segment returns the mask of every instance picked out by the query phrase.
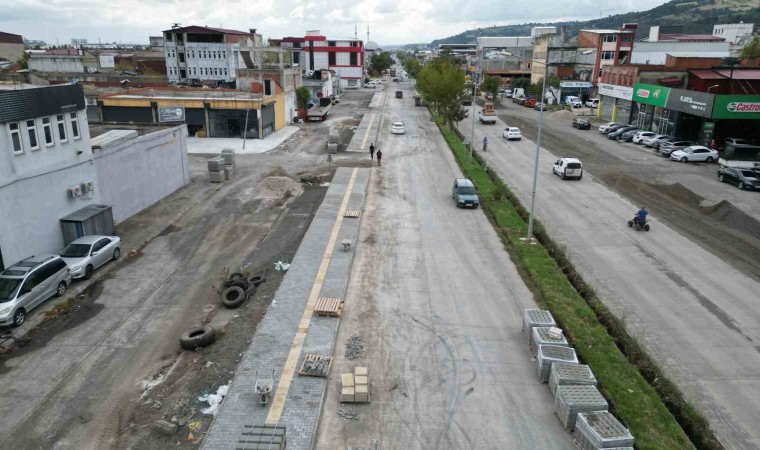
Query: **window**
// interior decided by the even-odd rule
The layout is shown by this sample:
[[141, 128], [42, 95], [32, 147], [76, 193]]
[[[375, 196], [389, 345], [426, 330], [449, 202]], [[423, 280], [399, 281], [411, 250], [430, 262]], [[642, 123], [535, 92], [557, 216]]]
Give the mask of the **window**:
[[227, 76], [227, 70], [225, 67], [224, 72], [224, 76]]
[[51, 122], [50, 117], [46, 117], [42, 119], [43, 127], [43, 132], [46, 146], [50, 146], [54, 145], [54, 141]]
[[59, 142], [62, 143], [66, 143], [67, 141], [67, 137], [65, 124], [64, 119], [64, 115], [61, 114], [56, 116], [56, 123], [57, 125]]
[[328, 41], [328, 46], [333, 47], [337, 46], [336, 45], [336, 41]]
[[601, 57], [602, 60], [613, 60], [614, 58], [615, 52], [613, 51], [603, 51]]
[[19, 124], [17, 123], [10, 123], [8, 125], [12, 143], [12, 147], [15, 154], [23, 154], [23, 148], [20, 131]]
[[355, 52], [351, 52], [350, 55], [350, 59], [349, 64], [353, 66], [354, 66], [358, 65], [357, 58], [358, 54]]
[[226, 59], [226, 51], [223, 51], [222, 54], [222, 58], [225, 59]]
[[80, 139], [80, 133], [77, 115], [76, 111], [72, 113], [70, 113], [70, 119], [72, 131], [72, 135], [73, 139]]
[[334, 52], [328, 52], [328, 65], [332, 66], [336, 65], [336, 53]]
[[183, 63], [185, 62], [185, 54], [182, 52], [180, 52], [179, 55], [179, 61]]
[[35, 150], [39, 149], [39, 145], [38, 138], [36, 131], [36, 124], [35, 120], [26, 120], [26, 126], [31, 150]]
[[603, 42], [606, 42], [613, 43], [617, 41], [617, 35], [613, 34], [605, 34], [603, 38]]

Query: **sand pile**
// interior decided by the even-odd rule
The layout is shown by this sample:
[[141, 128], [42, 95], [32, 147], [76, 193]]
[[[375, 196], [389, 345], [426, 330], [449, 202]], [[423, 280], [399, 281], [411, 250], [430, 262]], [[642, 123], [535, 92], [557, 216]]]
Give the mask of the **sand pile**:
[[256, 190], [256, 198], [261, 199], [263, 204], [267, 206], [278, 205], [283, 205], [288, 199], [299, 196], [303, 191], [302, 186], [297, 182], [291, 178], [286, 176], [268, 176], [258, 186]]

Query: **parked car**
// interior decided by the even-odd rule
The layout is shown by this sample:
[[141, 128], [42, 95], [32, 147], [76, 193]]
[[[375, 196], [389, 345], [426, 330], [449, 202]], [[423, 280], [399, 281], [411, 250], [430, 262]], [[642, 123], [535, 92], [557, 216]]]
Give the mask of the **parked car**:
[[590, 122], [586, 119], [580, 118], [574, 118], [572, 121], [572, 126], [579, 129], [584, 129], [589, 130], [591, 126]]
[[521, 140], [522, 134], [521, 136], [521, 131], [519, 128], [515, 127], [511, 127], [507, 126], [504, 130], [502, 134], [503, 137], [508, 140], [514, 139], [519, 140]]
[[585, 102], [585, 106], [589, 107], [590, 108], [598, 108], [599, 100], [597, 99], [590, 99]]
[[610, 123], [603, 124], [598, 127], [599, 134], [600, 133], [605, 134], [609, 132], [609, 128], [613, 127], [614, 126], [622, 126], [622, 124], [615, 122], [608, 122]]
[[391, 130], [392, 134], [405, 134], [405, 127], [404, 123], [400, 121], [397, 121], [392, 124], [392, 126]]
[[750, 145], [750, 141], [749, 143], [746, 139], [740, 138], [727, 138], [723, 140], [724, 146], [727, 145]]
[[728, 167], [721, 167], [718, 171], [718, 177], [719, 181], [732, 183], [742, 190], [760, 190], [760, 173], [754, 170]]
[[620, 127], [619, 127], [607, 134], [608, 139], [615, 140], [620, 140], [623, 134], [624, 133], [631, 130], [636, 130], [638, 129], [634, 126], [628, 125]]
[[479, 199], [475, 187], [471, 180], [464, 178], [456, 178], [454, 182], [452, 190], [452, 197], [455, 201], [457, 207], [470, 207], [477, 208], [479, 205]]
[[620, 135], [619, 140], [626, 142], [630, 142], [633, 138], [637, 132], [642, 131], [637, 127], [633, 127], [635, 128], [629, 129], [630, 130], [624, 132]]
[[579, 180], [582, 178], [583, 172], [581, 161], [575, 158], [560, 158], [553, 164], [553, 172], [561, 177], [563, 180], [569, 178], [575, 178]]
[[575, 109], [576, 108], [581, 108], [583, 105], [580, 98], [575, 96], [567, 96], [565, 99], [565, 104]]
[[672, 151], [670, 155], [671, 160], [683, 162], [700, 162], [702, 161], [710, 163], [718, 160], [719, 156], [717, 151], [703, 146], [695, 145], [680, 150]]
[[59, 297], [64, 295], [71, 280], [71, 275], [65, 262], [58, 255], [40, 255], [27, 258], [9, 267], [0, 274], [0, 325], [8, 325], [19, 326], [24, 323], [26, 316], [36, 307], [54, 295]]
[[669, 157], [672, 152], [696, 145], [696, 143], [692, 141], [682, 140], [675, 140], [671, 141], [667, 141], [662, 143], [659, 148], [659, 151], [661, 155]]
[[61, 257], [68, 266], [73, 279], [90, 279], [95, 269], [110, 261], [119, 259], [121, 242], [120, 238], [116, 236], [89, 235], [77, 239], [69, 244], [60, 254]]
[[609, 135], [609, 134], [627, 126], [628, 125], [620, 124], [615, 124], [617, 125], [613, 125], [607, 128], [605, 134]]
[[643, 144], [644, 140], [648, 138], [652, 137], [656, 135], [654, 132], [640, 130], [635, 133], [632, 139], [632, 142], [636, 144]]
[[668, 135], [658, 134], [654, 134], [656, 135], [650, 137], [643, 140], [643, 144], [647, 147], [656, 147], [659, 143], [659, 141], [670, 139], [674, 138], [673, 137]]
[[547, 109], [547, 105], [545, 103], [541, 102], [537, 102], [534, 108], [536, 110], [540, 111], [545, 110]]
[[527, 99], [521, 103], [522, 105], [523, 106], [531, 108], [533, 108], [536, 106], [537, 102], [535, 99]]
[[677, 137], [669, 137], [656, 141], [653, 147], [659, 151], [660, 147], [664, 144], [668, 144], [683, 139], [681, 139]]

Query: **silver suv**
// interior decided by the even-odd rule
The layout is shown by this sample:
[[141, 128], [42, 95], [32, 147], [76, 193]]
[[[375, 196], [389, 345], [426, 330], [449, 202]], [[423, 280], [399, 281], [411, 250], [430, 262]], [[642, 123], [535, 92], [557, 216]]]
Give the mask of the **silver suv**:
[[68, 285], [71, 281], [71, 274], [65, 262], [58, 255], [41, 255], [27, 258], [0, 272], [0, 325], [8, 325], [19, 326], [24, 322], [27, 314], [33, 309], [54, 295], [61, 296], [65, 294]]

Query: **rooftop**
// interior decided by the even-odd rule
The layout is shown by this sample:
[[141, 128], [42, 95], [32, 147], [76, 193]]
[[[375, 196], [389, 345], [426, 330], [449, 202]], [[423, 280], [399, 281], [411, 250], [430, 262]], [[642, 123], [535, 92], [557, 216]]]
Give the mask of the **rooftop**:
[[585, 32], [589, 32], [599, 34], [610, 34], [633, 33], [636, 31], [634, 30], [628, 29], [624, 30], [606, 29], [583, 29], [579, 31]]
[[88, 123], [88, 126], [91, 138], [91, 144], [93, 148], [98, 147], [112, 143], [119, 137], [128, 139], [129, 133], [138, 133], [134, 136], [140, 136], [158, 131], [175, 127], [177, 125], [149, 124], [132, 125], [130, 124], [104, 124]]
[[229, 29], [217, 28], [212, 27], [191, 25], [191, 26], [175, 28], [167, 30], [164, 30], [164, 32], [180, 32], [203, 33], [218, 33], [227, 34], [246, 35], [250, 35], [253, 33], [242, 31]]
[[112, 98], [131, 99], [143, 99], [147, 98], [154, 99], [185, 100], [244, 100], [248, 101], [253, 100], [261, 100], [260, 95], [252, 93], [228, 89], [197, 89], [181, 88], [173, 89], [169, 88], [161, 89], [133, 89], [123, 93], [104, 94], [103, 97]]
[[22, 36], [10, 33], [0, 31], [0, 43], [11, 44], [19, 44], [23, 45], [24, 41]]
[[722, 37], [718, 37], [708, 34], [660, 34], [658, 40], [661, 41], [687, 41], [718, 42], [723, 42], [726, 40]]

